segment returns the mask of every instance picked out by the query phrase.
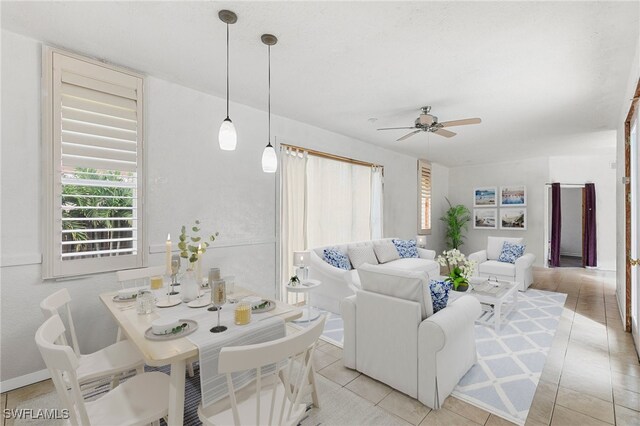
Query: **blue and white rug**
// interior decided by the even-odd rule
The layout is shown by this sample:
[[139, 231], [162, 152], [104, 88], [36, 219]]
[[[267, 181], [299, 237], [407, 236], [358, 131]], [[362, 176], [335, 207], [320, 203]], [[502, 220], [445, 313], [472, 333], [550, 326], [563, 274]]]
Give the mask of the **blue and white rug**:
[[523, 425], [527, 417], [541, 374], [564, 308], [566, 294], [531, 289], [519, 294], [518, 309], [511, 312], [507, 318], [507, 324], [502, 327], [500, 332], [496, 333], [493, 327], [476, 324], [476, 338], [478, 357], [478, 362], [460, 381], [452, 394], [458, 398], [517, 424]]

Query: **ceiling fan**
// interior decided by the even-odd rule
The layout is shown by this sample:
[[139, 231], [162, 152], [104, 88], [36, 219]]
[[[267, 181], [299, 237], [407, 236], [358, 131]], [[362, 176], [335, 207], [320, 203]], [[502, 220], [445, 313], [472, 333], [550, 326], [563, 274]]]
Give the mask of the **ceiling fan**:
[[451, 138], [457, 134], [444, 128], [449, 127], [482, 123], [480, 118], [472, 118], [457, 120], [442, 122], [438, 122], [438, 117], [430, 114], [431, 106], [425, 106], [421, 108], [421, 114], [415, 121], [414, 127], [402, 127], [380, 128], [376, 130], [416, 129], [415, 130], [397, 139], [397, 141], [402, 141], [420, 132], [431, 132], [444, 137]]

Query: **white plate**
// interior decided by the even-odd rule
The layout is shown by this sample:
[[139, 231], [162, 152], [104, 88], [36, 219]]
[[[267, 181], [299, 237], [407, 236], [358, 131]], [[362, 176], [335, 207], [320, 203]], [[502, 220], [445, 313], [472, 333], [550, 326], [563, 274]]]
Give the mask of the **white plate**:
[[180, 324], [187, 323], [187, 327], [183, 328], [183, 331], [177, 333], [173, 333], [161, 335], [157, 335], [152, 332], [152, 328], [150, 326], [145, 332], [145, 338], [149, 340], [158, 341], [166, 341], [181, 338], [189, 335], [196, 331], [198, 327], [198, 323], [196, 321], [189, 319], [181, 319], [178, 320]]
[[210, 299], [210, 297], [207, 297], [203, 296], [201, 297], [196, 299], [188, 303], [187, 306], [193, 308], [200, 308], [209, 306], [211, 304]]
[[137, 294], [134, 295], [134, 296], [127, 298], [121, 298], [117, 295], [114, 296], [112, 300], [118, 303], [131, 302], [135, 301], [137, 298]]
[[263, 300], [257, 305], [259, 305], [265, 302], [269, 302], [268, 303], [265, 307], [259, 309], [252, 307], [251, 312], [255, 314], [261, 313], [268, 312], [275, 309], [276, 308], [276, 304], [274, 301], [270, 300]]
[[167, 301], [167, 298], [163, 296], [159, 298], [160, 299], [156, 302], [156, 306], [160, 308], [165, 308], [175, 306], [183, 302], [181, 300], [180, 298], [176, 296], [171, 296]]

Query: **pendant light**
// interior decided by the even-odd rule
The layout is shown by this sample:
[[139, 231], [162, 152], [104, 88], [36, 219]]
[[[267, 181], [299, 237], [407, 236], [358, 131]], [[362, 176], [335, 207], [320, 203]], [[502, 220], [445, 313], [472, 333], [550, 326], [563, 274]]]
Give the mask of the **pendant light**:
[[227, 36], [226, 45], [226, 88], [227, 92], [226, 99], [227, 115], [225, 119], [221, 124], [218, 137], [220, 149], [227, 151], [232, 151], [236, 149], [237, 139], [237, 133], [234, 125], [229, 116], [229, 24], [234, 24], [237, 20], [237, 16], [234, 12], [227, 10], [222, 10], [218, 12], [219, 19], [226, 24], [226, 32]]
[[262, 168], [265, 173], [275, 173], [277, 170], [277, 156], [275, 150], [270, 141], [270, 117], [271, 119], [270, 109], [271, 76], [270, 59], [270, 52], [271, 46], [277, 44], [277, 39], [274, 35], [268, 34], [264, 34], [260, 37], [263, 43], [268, 46], [268, 143], [263, 152], [262, 159]]

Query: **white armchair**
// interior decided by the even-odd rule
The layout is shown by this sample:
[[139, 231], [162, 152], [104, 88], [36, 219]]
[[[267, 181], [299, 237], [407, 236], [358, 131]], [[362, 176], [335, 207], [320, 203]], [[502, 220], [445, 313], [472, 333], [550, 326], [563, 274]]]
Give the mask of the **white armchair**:
[[432, 315], [432, 307], [427, 274], [423, 272], [402, 271], [363, 265], [359, 270], [362, 290], [342, 301], [341, 308], [344, 324], [344, 339], [343, 362], [346, 367], [359, 371], [419, 400], [430, 408], [438, 409], [460, 380], [477, 360], [474, 330], [474, 322], [481, 312], [479, 300], [471, 296], [462, 296], [449, 306]]
[[467, 257], [471, 260], [475, 260], [478, 264], [476, 269], [475, 276], [488, 278], [495, 277], [500, 280], [512, 281], [517, 283], [520, 291], [526, 291], [533, 281], [533, 274], [532, 267], [535, 260], [535, 255], [531, 253], [526, 253], [515, 261], [515, 264], [498, 261], [503, 245], [504, 241], [516, 244], [524, 244], [524, 238], [518, 238], [492, 237], [488, 237], [487, 249], [472, 253]]

